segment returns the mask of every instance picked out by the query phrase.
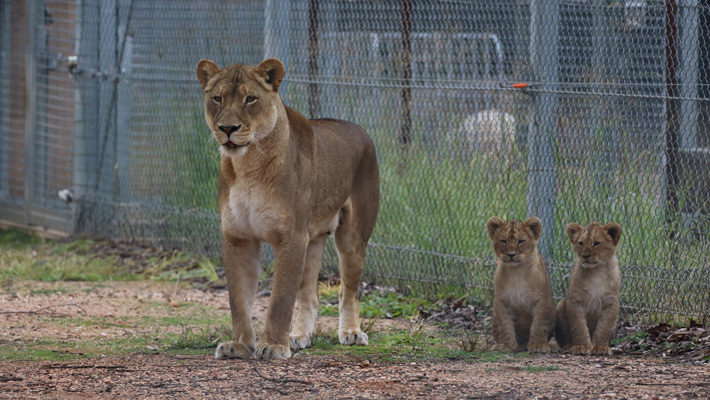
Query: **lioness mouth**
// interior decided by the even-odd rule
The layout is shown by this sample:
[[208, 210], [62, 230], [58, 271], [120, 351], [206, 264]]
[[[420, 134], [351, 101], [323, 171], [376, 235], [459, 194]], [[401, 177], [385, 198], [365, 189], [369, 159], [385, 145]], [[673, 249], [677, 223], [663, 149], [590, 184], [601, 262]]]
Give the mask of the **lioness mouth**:
[[228, 149], [233, 150], [240, 148], [245, 147], [250, 145], [251, 141], [249, 141], [242, 145], [238, 145], [230, 141], [228, 141], [222, 145], [228, 148]]

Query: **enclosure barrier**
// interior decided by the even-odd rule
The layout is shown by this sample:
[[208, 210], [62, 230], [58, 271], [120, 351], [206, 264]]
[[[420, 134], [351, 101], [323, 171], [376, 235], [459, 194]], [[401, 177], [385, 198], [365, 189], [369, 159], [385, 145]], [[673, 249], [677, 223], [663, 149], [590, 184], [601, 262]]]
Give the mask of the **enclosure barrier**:
[[[505, 0], [489, 2], [387, 0], [383, 1], [245, 0], [236, 2], [171, 0], [0, 0], [0, 220], [86, 236], [177, 248], [218, 256], [220, 233], [216, 202], [219, 151], [204, 122], [201, 89], [193, 71], [200, 58], [213, 59], [222, 66], [238, 63], [256, 64], [266, 57], [279, 57], [287, 68], [281, 94], [286, 104], [309, 117], [344, 118], [364, 126], [376, 144], [381, 170], [381, 209], [366, 261], [366, 278], [427, 294], [455, 291], [489, 300], [494, 264], [484, 222], [491, 216], [521, 219], [536, 214], [545, 224], [540, 249], [549, 267], [556, 297], [563, 295], [573, 255], [564, 227], [570, 222], [617, 222], [624, 228], [618, 253], [623, 276], [622, 303], [625, 318], [649, 321], [706, 321], [710, 313], [709, 219], [710, 203], [710, 9], [708, 0], [646, 0], [590, 1]], [[331, 246], [326, 257], [326, 270], [336, 270], [336, 256]], [[270, 262], [270, 249], [265, 246], [264, 263]]]

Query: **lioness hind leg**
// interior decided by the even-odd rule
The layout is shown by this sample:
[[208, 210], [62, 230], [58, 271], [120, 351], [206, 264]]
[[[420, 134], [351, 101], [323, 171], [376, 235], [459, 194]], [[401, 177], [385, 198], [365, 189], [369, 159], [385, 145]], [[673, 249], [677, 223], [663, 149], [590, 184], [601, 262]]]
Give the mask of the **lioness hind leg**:
[[291, 350], [297, 350], [307, 348], [311, 343], [311, 336], [314, 330], [318, 309], [318, 276], [321, 266], [323, 252], [324, 246], [327, 236], [323, 235], [312, 240], [309, 244], [307, 252], [304, 270], [298, 294], [297, 303], [299, 305], [296, 319], [290, 335], [289, 343]]
[[[339, 257], [339, 267], [341, 278], [341, 286], [339, 292], [339, 325], [338, 334], [340, 343], [344, 345], [368, 345], [368, 335], [360, 330], [359, 306], [359, 295], [358, 291], [361, 277], [364, 269], [364, 261], [366, 253], [367, 240], [374, 225], [374, 220], [366, 227], [358, 226], [358, 218], [363, 216], [353, 214], [352, 202], [348, 201], [341, 211], [340, 217], [342, 225], [335, 232], [335, 242]], [[370, 231], [363, 232], [364, 229]]]
[[224, 232], [222, 243], [222, 253], [229, 294], [229, 301], [232, 320], [232, 341], [218, 344], [215, 354], [216, 359], [237, 358], [249, 358], [255, 350], [255, 334], [251, 319], [251, 313], [260, 271], [260, 242], [253, 240], [241, 240], [233, 238]]

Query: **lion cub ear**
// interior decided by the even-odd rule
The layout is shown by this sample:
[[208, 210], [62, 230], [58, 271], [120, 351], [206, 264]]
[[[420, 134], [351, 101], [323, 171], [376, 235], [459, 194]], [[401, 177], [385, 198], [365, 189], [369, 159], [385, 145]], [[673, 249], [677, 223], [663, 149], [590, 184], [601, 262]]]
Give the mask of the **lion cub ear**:
[[487, 226], [488, 234], [491, 239], [493, 239], [496, 232], [499, 229], [505, 224], [504, 221], [499, 218], [494, 216], [494, 217], [489, 218], [487, 222]]
[[285, 74], [285, 69], [283, 63], [279, 60], [275, 58], [271, 58], [261, 62], [257, 67], [256, 71], [256, 75], [262, 79], [264, 84], [275, 92], [278, 92], [279, 87]]
[[196, 73], [197, 77], [201, 84], [204, 90], [211, 78], [213, 77], [221, 71], [217, 64], [210, 60], [202, 59], [197, 63]]
[[606, 233], [611, 239], [612, 243], [616, 246], [617, 246], [620, 240], [620, 237], [622, 233], [622, 230], [619, 224], [611, 222], [603, 226], [603, 228]]
[[531, 231], [535, 240], [537, 240], [541, 237], [542, 231], [542, 224], [541, 220], [537, 217], [531, 217], [527, 219], [526, 219], [524, 223], [524, 225], [528, 227]]
[[576, 238], [579, 233], [583, 230], [582, 226], [574, 222], [567, 225], [566, 232], [571, 244], [575, 245], [576, 243]]

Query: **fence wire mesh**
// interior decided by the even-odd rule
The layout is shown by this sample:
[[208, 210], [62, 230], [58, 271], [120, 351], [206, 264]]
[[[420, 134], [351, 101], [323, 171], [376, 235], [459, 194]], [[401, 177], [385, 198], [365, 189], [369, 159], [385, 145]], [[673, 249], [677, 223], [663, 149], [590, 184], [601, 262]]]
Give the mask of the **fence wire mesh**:
[[[362, 0], [173, 1], [137, 0], [0, 0], [2, 47], [0, 75], [0, 218], [38, 225], [65, 220], [76, 234], [173, 247], [218, 256], [220, 236], [216, 199], [219, 154], [204, 122], [201, 91], [193, 70], [200, 58], [213, 59], [221, 66], [237, 63], [256, 64], [268, 56], [283, 60], [287, 73], [280, 92], [285, 103], [310, 118], [329, 117], [356, 121], [371, 134], [378, 150], [381, 179], [381, 209], [366, 261], [366, 278], [428, 293], [460, 289], [489, 299], [495, 262], [484, 225], [489, 216], [520, 219], [534, 215], [541, 217], [545, 229], [539, 247], [549, 266], [556, 296], [563, 295], [573, 255], [564, 231], [567, 223], [618, 222], [624, 230], [618, 252], [623, 276], [622, 305], [626, 317], [654, 321], [708, 319], [710, 307], [710, 268], [708, 261], [710, 226], [710, 1], [704, 0], [545, 1], [541, 0], [462, 1]], [[56, 195], [59, 190], [72, 189], [74, 202], [65, 205]], [[323, 268], [337, 270], [336, 254], [330, 247]], [[265, 246], [264, 263], [270, 262], [270, 251]]]

